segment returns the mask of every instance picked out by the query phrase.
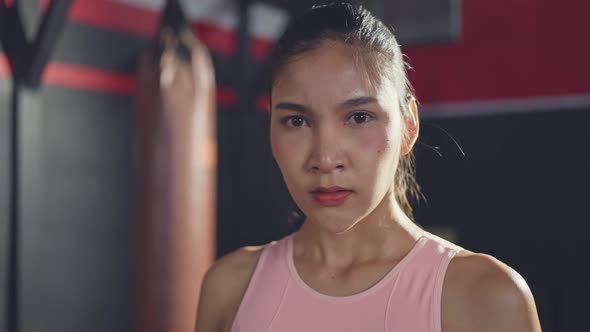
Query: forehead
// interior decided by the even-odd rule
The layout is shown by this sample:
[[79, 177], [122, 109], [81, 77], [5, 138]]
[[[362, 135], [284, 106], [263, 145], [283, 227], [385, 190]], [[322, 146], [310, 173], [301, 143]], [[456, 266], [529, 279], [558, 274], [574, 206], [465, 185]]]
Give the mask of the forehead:
[[272, 89], [272, 95], [273, 99], [293, 98], [305, 102], [323, 101], [328, 102], [339, 102], [345, 99], [358, 96], [374, 96], [378, 98], [384, 95], [385, 86], [377, 80], [371, 80], [360, 52], [356, 48], [337, 41], [324, 41], [318, 48], [296, 56], [283, 66], [277, 74]]

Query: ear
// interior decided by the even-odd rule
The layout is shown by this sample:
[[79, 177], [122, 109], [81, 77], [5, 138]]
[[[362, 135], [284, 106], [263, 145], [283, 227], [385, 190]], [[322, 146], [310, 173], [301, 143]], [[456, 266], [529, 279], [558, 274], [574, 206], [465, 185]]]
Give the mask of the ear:
[[419, 124], [418, 109], [416, 100], [414, 96], [409, 97], [406, 105], [408, 112], [404, 112], [403, 119], [405, 124], [406, 136], [404, 142], [403, 142], [401, 151], [402, 155], [406, 155], [411, 152], [414, 145], [418, 137], [419, 133]]

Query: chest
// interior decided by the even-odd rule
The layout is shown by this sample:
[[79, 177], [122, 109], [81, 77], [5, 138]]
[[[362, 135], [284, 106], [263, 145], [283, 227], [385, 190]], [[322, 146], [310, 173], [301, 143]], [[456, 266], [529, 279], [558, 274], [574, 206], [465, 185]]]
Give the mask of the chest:
[[423, 284], [409, 283], [396, 277], [378, 283], [366, 291], [348, 296], [336, 297], [320, 293], [292, 279], [288, 280], [281, 291], [270, 294], [258, 294], [258, 301], [249, 298], [236, 318], [236, 323], [232, 332], [253, 331], [285, 332], [316, 331], [329, 331], [350, 332], [365, 331], [369, 332], [392, 331], [435, 332], [436, 326], [434, 310], [438, 302], [434, 296], [434, 290]]
[[361, 264], [357, 264], [346, 268], [327, 268], [321, 265], [306, 263], [302, 261], [294, 260], [293, 264], [295, 276], [293, 276], [306, 286], [319, 293], [336, 297], [345, 297], [360, 293], [369, 289], [377, 284], [387, 276], [395, 267], [400, 261], [385, 261]]

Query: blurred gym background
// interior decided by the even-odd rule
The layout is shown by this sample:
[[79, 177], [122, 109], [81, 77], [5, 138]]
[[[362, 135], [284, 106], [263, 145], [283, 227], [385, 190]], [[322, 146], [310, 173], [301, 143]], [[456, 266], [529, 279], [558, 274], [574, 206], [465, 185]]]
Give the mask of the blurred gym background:
[[[268, 56], [289, 18], [310, 7], [315, 1], [259, 0], [110, 0], [0, 0], [0, 330], [11, 332], [54, 331], [192, 331], [201, 276], [214, 259], [239, 247], [273, 241], [297, 229], [297, 222], [288, 222], [288, 194], [270, 154], [268, 119]], [[493, 255], [522, 273], [534, 293], [544, 331], [583, 331], [590, 294], [587, 240], [590, 229], [587, 192], [590, 187], [590, 46], [588, 42], [590, 2], [583, 0], [374, 0], [361, 1], [394, 28], [412, 69], [409, 74], [421, 105], [421, 137], [416, 148], [418, 175], [426, 200], [417, 207], [417, 223], [469, 249]], [[191, 88], [178, 97], [164, 88], [158, 60], [170, 49], [178, 62], [175, 70], [192, 70]], [[195, 79], [206, 75], [206, 65], [192, 67], [205, 53], [185, 32], [190, 31], [211, 53], [215, 85]]]

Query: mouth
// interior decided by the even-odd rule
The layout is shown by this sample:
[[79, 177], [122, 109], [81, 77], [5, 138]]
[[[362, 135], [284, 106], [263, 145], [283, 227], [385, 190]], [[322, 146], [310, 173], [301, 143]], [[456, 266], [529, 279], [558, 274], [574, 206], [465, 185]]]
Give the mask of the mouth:
[[318, 187], [311, 192], [312, 194], [315, 193], [331, 193], [345, 191], [352, 191], [352, 190], [344, 188], [337, 186], [332, 186], [332, 187], [325, 188], [327, 187]]
[[352, 192], [352, 190], [340, 187], [335, 186], [327, 188], [323, 187], [319, 187], [314, 190], [311, 193], [314, 199], [318, 203], [323, 206], [339, 206], [345, 202]]

